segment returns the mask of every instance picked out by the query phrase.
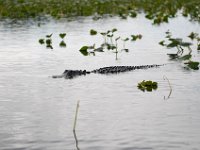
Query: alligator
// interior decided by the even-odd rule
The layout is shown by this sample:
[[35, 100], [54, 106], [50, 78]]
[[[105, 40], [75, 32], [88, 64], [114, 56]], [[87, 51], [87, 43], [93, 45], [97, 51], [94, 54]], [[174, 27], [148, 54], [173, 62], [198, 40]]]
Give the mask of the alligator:
[[105, 67], [97, 69], [91, 71], [83, 70], [66, 70], [62, 73], [64, 74], [58, 75], [53, 75], [52, 78], [58, 78], [73, 79], [75, 77], [89, 74], [93, 73], [104, 74], [116, 74], [120, 73], [134, 70], [139, 69], [144, 69], [153, 68], [161, 66], [162, 66], [164, 65], [160, 65], [152, 64], [154, 65], [149, 65], [133, 66], [115, 66]]

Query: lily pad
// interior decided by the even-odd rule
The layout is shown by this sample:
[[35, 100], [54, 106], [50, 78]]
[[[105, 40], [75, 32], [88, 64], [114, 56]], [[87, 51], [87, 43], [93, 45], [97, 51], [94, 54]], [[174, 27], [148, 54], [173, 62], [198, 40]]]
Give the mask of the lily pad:
[[199, 69], [199, 62], [192, 61], [188, 61], [190, 62], [185, 63], [190, 69], [197, 70]]
[[88, 46], [84, 46], [78, 51], [87, 51], [88, 50]]
[[61, 33], [59, 34], [60, 38], [64, 39], [66, 35], [66, 33]]
[[139, 89], [143, 91], [145, 91], [152, 92], [150, 91], [155, 90], [159, 87], [158, 86], [157, 82], [149, 81], [151, 80], [147, 81], [143, 80], [142, 82], [138, 83], [138, 87], [137, 85], [138, 89]]
[[90, 30], [90, 35], [96, 35], [97, 33], [97, 31], [93, 29]]
[[42, 44], [46, 43], [45, 42], [44, 39], [39, 39], [39, 43]]
[[59, 45], [61, 47], [66, 47], [66, 43], [63, 41], [61, 41]]
[[53, 34], [53, 33], [49, 35], [46, 35], [47, 38], [51, 38]]

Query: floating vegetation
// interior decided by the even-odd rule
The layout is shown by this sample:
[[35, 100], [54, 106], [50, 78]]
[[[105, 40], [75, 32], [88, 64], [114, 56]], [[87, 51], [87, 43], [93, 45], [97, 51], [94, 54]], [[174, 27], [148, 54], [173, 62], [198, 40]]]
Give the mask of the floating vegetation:
[[[184, 61], [187, 61], [183, 63], [187, 66], [186, 67], [194, 70], [198, 70], [199, 68], [199, 62], [192, 61], [192, 50], [190, 46], [194, 44], [192, 43], [183, 41], [183, 39], [181, 38], [172, 38], [172, 35], [170, 31], [167, 31], [166, 33], [166, 37], [167, 41], [162, 40], [164, 41], [159, 42], [160, 45], [165, 46], [165, 47], [171, 49], [171, 48], [175, 48], [177, 49], [177, 53], [167, 54], [170, 58], [170, 59]], [[198, 33], [191, 32], [188, 36], [192, 41], [196, 40], [197, 42], [197, 51], [199, 48], [199, 43], [200, 39]], [[185, 48], [189, 49], [188, 50], [188, 53], [185, 52]], [[167, 43], [167, 44], [164, 43], [168, 42]], [[186, 55], [183, 55], [184, 54]]]
[[138, 89], [142, 90], [144, 93], [146, 91], [151, 92], [152, 90], [156, 90], [158, 87], [158, 83], [157, 82], [149, 81], [151, 80], [147, 81], [143, 80], [143, 81], [138, 83], [137, 88], [138, 86]]
[[39, 41], [37, 41], [41, 44], [44, 44], [45, 42], [45, 40], [43, 39], [39, 39]]
[[82, 48], [78, 51], [87, 51], [88, 50], [88, 46], [85, 46], [81, 47]]
[[[41, 45], [46, 44], [46, 48], [49, 49], [53, 49], [52, 42], [52, 38], [51, 38], [53, 34], [52, 32], [51, 34], [44, 36], [46, 37], [38, 40], [38, 41]], [[59, 45], [61, 48], [65, 48], [67, 46], [65, 41], [64, 40], [64, 39], [66, 35], [66, 33], [60, 33], [59, 36], [62, 40], [59, 44]]]
[[177, 58], [182, 57], [180, 56], [184, 53], [185, 49], [183, 48], [187, 48], [189, 50], [189, 54], [191, 54], [192, 50], [190, 47], [192, 44], [193, 43], [183, 41], [183, 39], [181, 38], [172, 38], [172, 36], [171, 32], [167, 31], [166, 33], [166, 37], [167, 41], [163, 40], [158, 43], [163, 46], [164, 46], [169, 49], [174, 48], [178, 49], [176, 50], [178, 51], [174, 54], [168, 54], [173, 60], [173, 58]]
[[59, 45], [61, 47], [66, 47], [66, 43], [63, 41], [61, 41]]
[[61, 33], [59, 34], [60, 38], [64, 39], [66, 35], [66, 33]]
[[101, 18], [105, 15], [115, 16], [119, 16], [120, 18], [125, 19], [129, 17], [135, 18], [139, 12], [143, 12], [146, 14], [145, 17], [151, 20], [153, 24], [158, 24], [168, 22], [170, 18], [176, 17], [179, 11], [185, 17], [189, 16], [191, 20], [200, 21], [200, 10], [199, 8], [200, 4], [200, 0], [175, 0], [177, 1], [171, 0], [164, 0], [166, 1], [158, 0], [147, 0], [143, 1], [139, 0], [140, 1], [132, 0], [87, 0], [83, 1], [77, 0], [66, 0], [68, 1], [60, 0], [5, 0], [0, 2], [0, 18], [12, 18], [19, 19], [34, 18], [46, 16], [51, 16], [55, 18], [71, 17], [78, 16], [93, 16], [94, 20], [97, 20]]
[[97, 31], [96, 31], [93, 29], [90, 30], [90, 35], [97, 35]]
[[193, 61], [189, 61], [183, 64], [186, 64], [188, 68], [195, 70], [199, 70], [199, 62]]
[[53, 33], [49, 35], [46, 35], [46, 38], [51, 38], [53, 34]]
[[136, 35], [131, 35], [131, 40], [134, 41], [139, 40], [137, 39], [142, 39], [142, 35], [140, 34]]
[[[116, 54], [116, 60], [117, 58], [117, 53], [125, 51], [125, 52], [129, 52], [129, 49], [126, 48], [125, 43], [135, 36], [136, 39], [141, 39], [142, 37], [142, 35], [141, 34], [135, 35], [131, 35], [131, 37], [126, 37], [128, 38], [121, 39], [121, 36], [116, 36], [115, 33], [119, 30], [116, 28], [112, 28], [114, 29], [106, 30], [108, 31], [99, 32], [93, 29], [90, 30], [90, 35], [95, 35], [99, 34], [103, 37], [103, 41], [99, 48], [95, 48], [95, 44], [92, 46], [83, 46], [78, 50], [85, 56], [89, 56], [87, 55], [91, 54], [95, 55], [96, 52], [105, 52], [105, 50], [115, 50], [112, 52]], [[119, 42], [119, 40], [123, 42], [121, 45]]]

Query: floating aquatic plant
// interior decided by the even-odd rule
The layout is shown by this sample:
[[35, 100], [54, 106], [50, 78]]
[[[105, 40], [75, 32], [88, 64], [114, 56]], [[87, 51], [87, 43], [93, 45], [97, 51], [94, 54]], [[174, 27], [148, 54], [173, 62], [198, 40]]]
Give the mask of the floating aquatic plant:
[[183, 64], [186, 64], [188, 68], [195, 70], [199, 70], [199, 62], [194, 61], [190, 61]]
[[45, 42], [45, 40], [43, 39], [39, 39], [39, 43], [42, 44], [46, 43]]
[[191, 32], [190, 35], [187, 36], [192, 40], [196, 39], [198, 37], [198, 33]]
[[142, 39], [142, 35], [140, 34], [136, 35], [131, 35], [131, 40], [134, 41], [139, 40], [137, 39]]
[[97, 35], [97, 31], [93, 29], [90, 30], [90, 35]]
[[46, 39], [46, 43], [47, 45], [51, 45], [52, 44], [52, 40], [50, 39]]
[[88, 46], [85, 46], [81, 47], [82, 48], [78, 51], [87, 51], [88, 50]]
[[46, 38], [51, 38], [53, 34], [53, 33], [49, 35], [46, 35]]
[[61, 41], [59, 45], [61, 47], [66, 47], [66, 43], [63, 41]]
[[139, 82], [137, 86], [138, 88], [139, 89], [143, 91], [146, 91], [151, 92], [152, 90], [156, 90], [158, 87], [158, 83], [157, 82], [149, 81], [151, 80], [147, 81], [143, 80], [142, 82]]
[[61, 33], [59, 34], [60, 38], [64, 39], [66, 35], [66, 33]]

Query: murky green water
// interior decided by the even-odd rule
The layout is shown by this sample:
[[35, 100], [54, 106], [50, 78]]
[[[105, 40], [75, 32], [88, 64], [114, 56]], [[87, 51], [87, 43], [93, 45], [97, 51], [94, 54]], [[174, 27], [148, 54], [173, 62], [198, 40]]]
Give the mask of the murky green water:
[[[104, 19], [94, 22], [89, 18], [68, 22], [64, 20], [56, 21], [51, 20], [47, 23], [43, 24], [39, 27], [34, 23], [11, 24], [4, 21], [0, 21], [0, 149], [5, 150], [67, 150], [76, 149], [75, 139], [73, 133], [73, 123], [77, 101], [80, 100], [80, 106], [76, 131], [79, 149], [84, 150], [169, 150], [178, 150], [182, 149], [193, 150], [198, 150], [200, 146], [200, 132], [199, 128], [200, 124], [200, 72], [191, 70], [184, 69], [182, 63], [178, 61], [170, 61], [166, 54], [174, 50], [168, 50], [157, 43], [165, 38], [165, 32], [169, 29], [175, 37], [182, 37], [187, 41], [191, 41], [187, 37], [192, 31], [200, 34], [200, 27], [198, 23], [189, 22], [187, 19], [181, 17], [171, 20], [169, 24], [163, 24], [159, 26], [155, 26], [141, 15], [136, 19], [121, 20], [117, 18]], [[104, 53], [97, 53], [96, 56], [90, 56], [84, 57], [79, 51], [80, 47], [97, 43], [99, 46], [103, 40], [101, 36], [97, 36], [93, 37], [88, 34], [91, 28], [101, 31], [107, 30], [114, 27], [117, 28], [119, 35], [127, 36], [139, 33], [143, 35], [143, 39], [126, 45], [130, 48], [129, 53], [122, 52], [118, 53], [118, 60], [115, 59], [115, 54], [109, 50]], [[146, 64], [168, 64], [163, 67], [145, 70], [139, 70], [115, 75], [103, 75], [93, 74], [76, 78], [72, 80], [58, 79], [53, 79], [49, 76], [60, 74], [66, 69], [85, 69], [90, 70], [102, 67], [116, 65], [144, 65]], [[137, 83], [142, 80], [152, 80], [158, 82], [158, 91], [149, 92], [144, 93], [137, 89]], [[53, 50], [47, 49], [38, 43], [38, 39], [53, 32]], [[66, 40], [67, 48], [60, 48], [58, 33], [66, 32], [67, 36]], [[169, 99], [165, 100], [163, 99], [168, 96], [170, 89], [167, 81], [163, 79], [164, 74], [170, 80], [172, 87], [172, 93]], [[200, 53], [193, 49], [194, 60], [200, 61]]]

